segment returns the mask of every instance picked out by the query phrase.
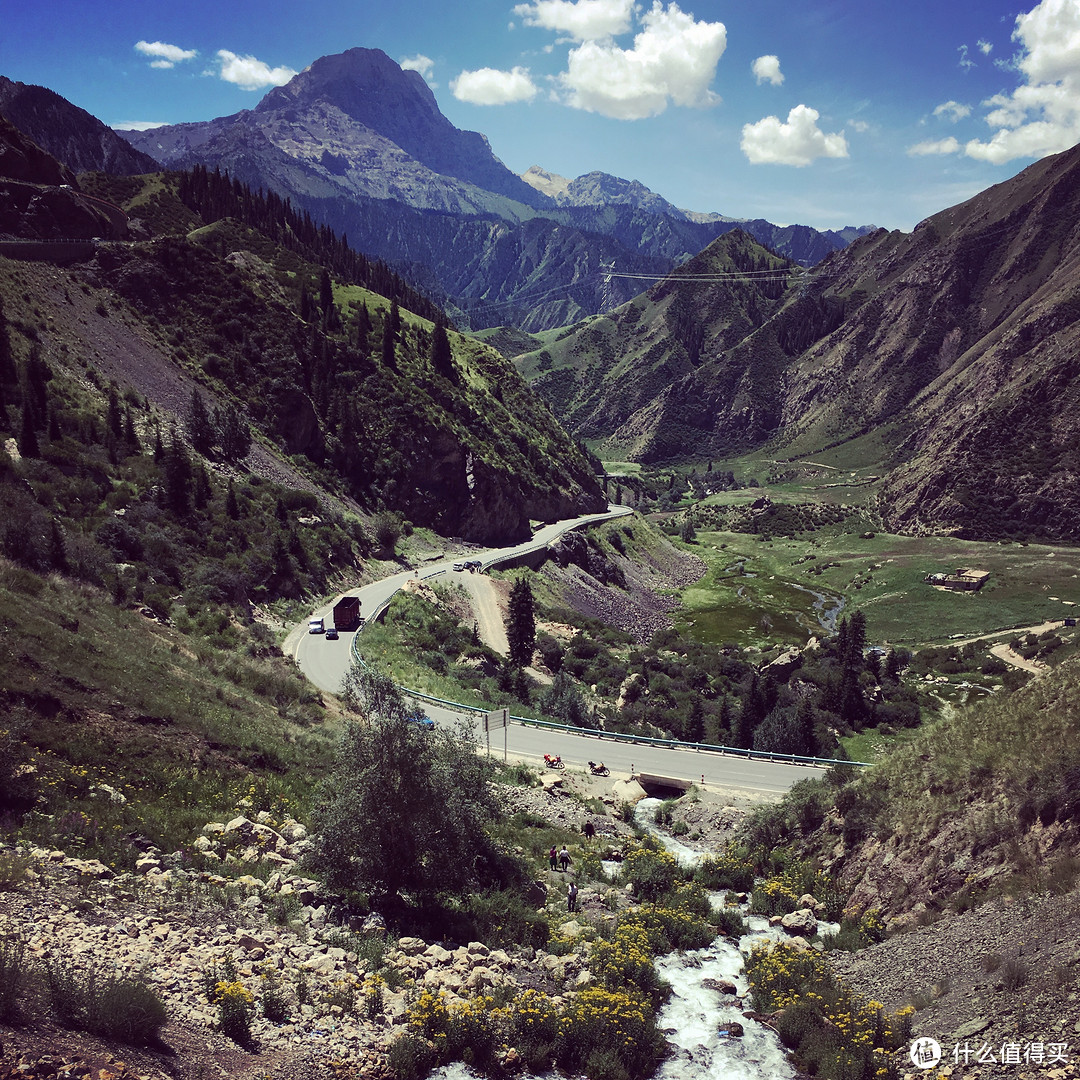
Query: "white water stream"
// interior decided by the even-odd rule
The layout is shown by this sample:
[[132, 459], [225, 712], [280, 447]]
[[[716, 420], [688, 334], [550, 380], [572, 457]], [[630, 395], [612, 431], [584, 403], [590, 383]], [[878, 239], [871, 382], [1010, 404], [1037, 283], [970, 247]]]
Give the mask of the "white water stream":
[[[657, 1071], [653, 1080], [792, 1080], [796, 1075], [774, 1031], [742, 1015], [747, 987], [743, 958], [757, 940], [782, 936], [765, 918], [747, 917], [748, 933], [741, 938], [738, 947], [720, 936], [706, 949], [669, 954], [656, 960], [656, 968], [673, 990], [657, 1021], [671, 1048], [671, 1053]], [[704, 857], [704, 853], [696, 852], [656, 829], [654, 821], [660, 799], [643, 799], [638, 805], [634, 820], [655, 836], [682, 866], [693, 866]], [[433, 1072], [435, 1080], [479, 1080], [478, 1074], [457, 1063]], [[735, 983], [740, 996], [722, 995], [705, 981], [726, 980]], [[735, 1037], [725, 1034], [732, 1021], [742, 1024], [744, 1035]], [[723, 893], [712, 896], [714, 905], [724, 904]]]
[[[706, 949], [667, 954], [656, 961], [657, 970], [672, 987], [672, 994], [657, 1020], [673, 1051], [656, 1072], [656, 1080], [788, 1080], [796, 1075], [774, 1031], [742, 1015], [748, 986], [744, 970], [744, 956], [757, 940], [778, 935], [764, 919], [751, 917], [747, 921], [749, 933], [741, 938], [738, 947], [719, 937]], [[694, 866], [705, 857], [655, 828], [655, 814], [662, 801], [644, 798], [636, 808], [635, 821], [653, 834], [682, 866]], [[737, 985], [739, 998], [722, 995], [705, 981], [726, 980]], [[744, 1034], [736, 1037], [725, 1034], [731, 1022], [742, 1024]], [[725, 903], [723, 893], [711, 897], [715, 906]]]

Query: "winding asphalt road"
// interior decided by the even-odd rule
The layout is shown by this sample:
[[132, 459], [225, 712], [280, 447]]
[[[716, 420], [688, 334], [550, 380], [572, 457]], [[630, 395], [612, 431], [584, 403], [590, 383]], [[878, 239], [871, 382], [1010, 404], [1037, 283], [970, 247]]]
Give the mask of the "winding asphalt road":
[[[507, 757], [539, 763], [545, 753], [560, 754], [569, 767], [584, 769], [588, 760], [601, 760], [610, 768], [613, 779], [644, 773], [717, 788], [773, 796], [788, 790], [795, 781], [821, 773], [817, 768], [751, 759], [715, 752], [700, 752], [616, 741], [511, 723], [508, 729], [490, 733], [491, 753], [503, 756], [505, 733]], [[325, 692], [337, 694], [351, 662], [354, 633], [342, 633], [338, 640], [327, 640], [324, 635], [307, 633], [307, 619], [291, 631], [284, 644], [308, 679]], [[629, 508], [610, 505], [608, 512], [570, 519], [541, 527], [527, 543], [470, 555], [488, 564], [540, 549], [574, 528], [632, 513]], [[349, 592], [361, 598], [361, 613], [370, 620], [406, 582], [415, 576], [414, 571], [405, 571]], [[461, 718], [469, 719], [484, 740], [479, 715], [424, 703], [425, 711], [440, 725]], [[444, 573], [451, 578], [462, 572], [452, 570], [453, 558], [426, 568], [424, 577]], [[313, 611], [311, 617], [323, 617], [330, 626], [335, 600]]]

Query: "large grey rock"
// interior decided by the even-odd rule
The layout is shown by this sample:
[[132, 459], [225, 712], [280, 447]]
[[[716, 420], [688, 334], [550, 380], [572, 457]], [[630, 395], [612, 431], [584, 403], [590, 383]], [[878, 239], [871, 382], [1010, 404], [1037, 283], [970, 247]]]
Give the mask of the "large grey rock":
[[813, 911], [808, 908], [803, 908], [784, 915], [781, 919], [780, 924], [786, 933], [796, 936], [802, 936], [806, 937], [813, 936], [817, 930], [817, 919]]

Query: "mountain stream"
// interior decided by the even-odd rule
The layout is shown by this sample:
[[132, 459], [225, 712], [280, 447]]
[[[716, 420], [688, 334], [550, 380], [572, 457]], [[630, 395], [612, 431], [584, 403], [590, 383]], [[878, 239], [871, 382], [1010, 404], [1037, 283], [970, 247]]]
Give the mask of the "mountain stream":
[[[792, 1080], [796, 1075], [774, 1031], [741, 1014], [748, 987], [744, 969], [744, 955], [757, 941], [782, 936], [781, 932], [768, 926], [768, 919], [744, 915], [749, 930], [736, 945], [720, 936], [705, 949], [671, 953], [656, 960], [656, 968], [673, 990], [657, 1021], [672, 1050], [655, 1074], [654, 1080]], [[634, 821], [653, 834], [682, 866], [694, 866], [706, 853], [694, 851], [657, 829], [654, 818], [662, 800], [650, 798], [638, 802]], [[432, 1073], [437, 1080], [479, 1080], [478, 1074], [457, 1062]], [[723, 997], [711, 986], [717, 979], [733, 982], [739, 990], [739, 998]], [[742, 1024], [745, 1033], [737, 1038], [726, 1034], [730, 1022]], [[715, 906], [724, 904], [724, 893], [717, 893], [710, 897]], [[547, 1080], [552, 1080], [560, 1074], [552, 1073]]]

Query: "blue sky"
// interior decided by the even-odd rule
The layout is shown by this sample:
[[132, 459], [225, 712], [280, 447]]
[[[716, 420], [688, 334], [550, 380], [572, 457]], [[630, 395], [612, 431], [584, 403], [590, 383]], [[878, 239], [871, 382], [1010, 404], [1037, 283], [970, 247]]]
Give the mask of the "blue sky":
[[111, 125], [202, 120], [253, 107], [265, 92], [320, 56], [356, 46], [377, 48], [425, 75], [443, 111], [456, 126], [485, 133], [495, 153], [516, 173], [536, 164], [569, 178], [595, 169], [640, 181], [683, 208], [832, 228], [865, 223], [910, 230], [920, 219], [1013, 175], [1037, 158], [1080, 142], [1080, 0], [906, 0], [900, 3], [871, 0], [527, 0], [354, 2], [218, 0], [161, 4], [118, 0], [49, 0], [17, 6], [12, 0], [0, 27], [0, 75], [49, 87]]

